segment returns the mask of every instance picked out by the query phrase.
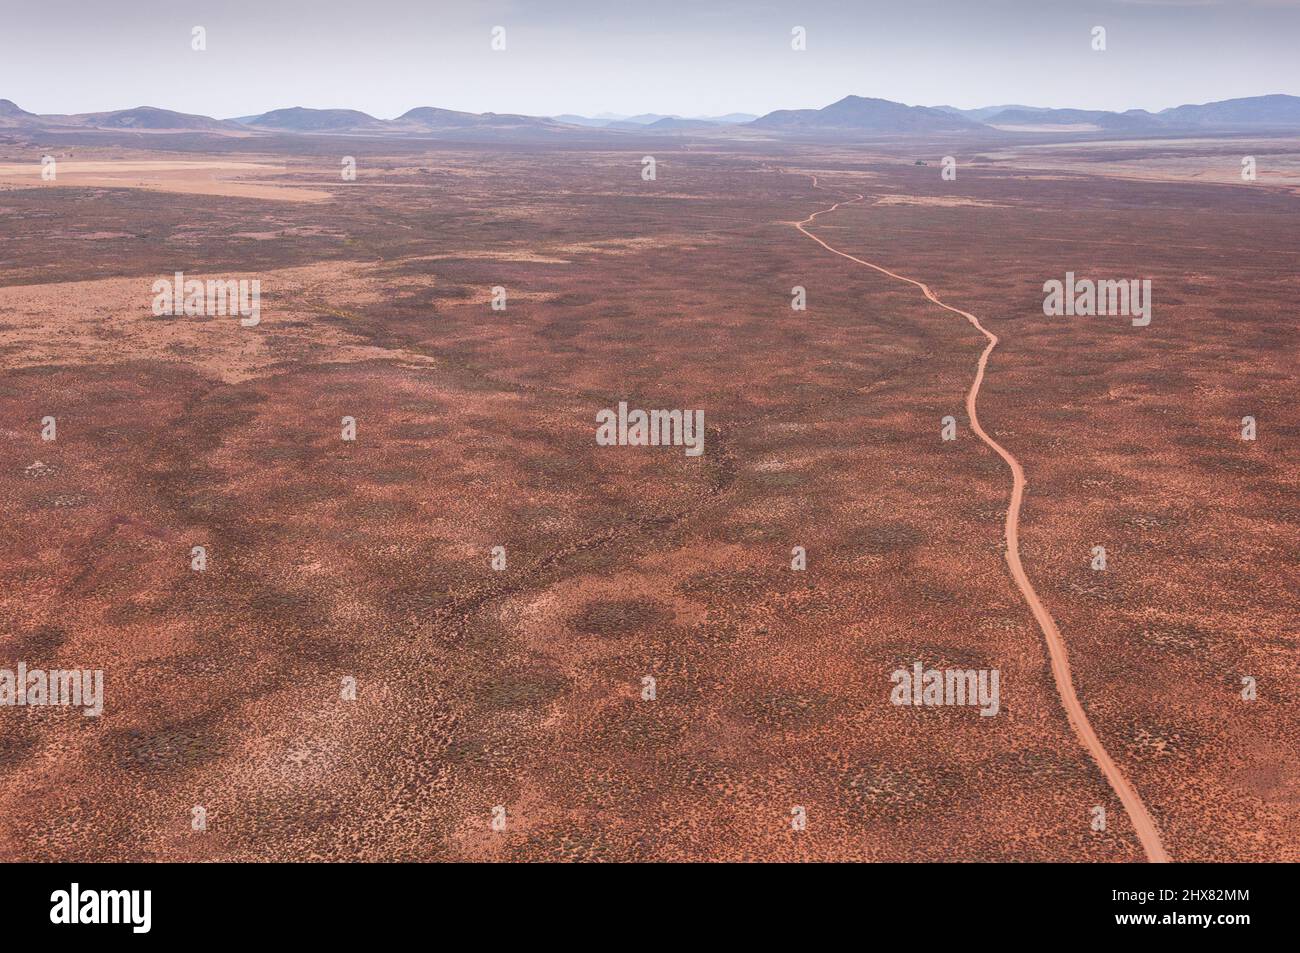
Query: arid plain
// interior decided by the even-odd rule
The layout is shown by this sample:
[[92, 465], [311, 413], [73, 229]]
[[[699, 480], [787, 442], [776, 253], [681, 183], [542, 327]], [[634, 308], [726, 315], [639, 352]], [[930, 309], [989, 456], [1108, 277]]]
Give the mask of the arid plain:
[[[59, 179], [41, 182], [39, 153], [0, 152], [0, 665], [104, 669], [104, 715], [35, 707], [0, 709], [0, 860], [1142, 860], [1130, 819], [1067, 721], [1041, 632], [1006, 568], [1003, 534], [1012, 476], [971, 430], [964, 405], [985, 339], [911, 286], [826, 252], [793, 224], [860, 194], [807, 228], [833, 247], [922, 281], [998, 336], [979, 395], [980, 423], [1026, 470], [1019, 554], [1067, 646], [1077, 695], [1100, 741], [1143, 799], [1172, 860], [1300, 860], [1300, 706], [1296, 705], [1297, 339], [1300, 179], [1296, 140], [961, 146], [955, 182], [939, 175], [946, 140], [846, 147], [678, 138], [615, 147], [125, 135], [58, 151]], [[1000, 713], [891, 705], [890, 673], [914, 664], [1000, 671]], [[1066, 275], [1152, 279], [1152, 323], [1137, 328], [1125, 317], [1045, 317], [1042, 283]], [[175, 274], [261, 281], [261, 321], [153, 315], [151, 285]], [[596, 446], [595, 414], [618, 405], [704, 410], [706, 448]], [[1233, 181], [1245, 153], [1259, 156], [1259, 181]], [[356, 157], [356, 181], [339, 180], [342, 155]], [[341, 418], [356, 419], [356, 441], [340, 439]], [[807, 310], [791, 309], [792, 287], [806, 288]]]

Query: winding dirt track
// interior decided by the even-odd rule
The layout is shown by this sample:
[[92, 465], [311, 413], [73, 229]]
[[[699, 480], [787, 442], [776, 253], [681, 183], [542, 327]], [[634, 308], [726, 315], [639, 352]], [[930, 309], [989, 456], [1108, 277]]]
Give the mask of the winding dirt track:
[[[889, 270], [879, 265], [838, 250], [807, 230], [818, 216], [832, 212], [842, 206], [863, 200], [863, 194], [856, 194], [854, 198], [841, 201], [814, 213], [793, 227], [831, 253], [917, 287], [929, 301], [948, 311], [962, 316], [988, 340], [980, 356], [975, 376], [966, 398], [965, 407], [973, 432], [1006, 463], [1012, 472], [1013, 484], [1005, 523], [1006, 558], [1011, 574], [1045, 637], [1056, 687], [1071, 726], [1104, 775], [1126, 810], [1149, 862], [1169, 862], [1156, 826], [1140, 797], [1108, 754], [1090, 724], [1073, 686], [1066, 646], [1052, 617], [1036, 593], [1024, 570], [1020, 557], [1018, 537], [1019, 517], [1026, 481], [1022, 466], [1016, 458], [987, 434], [978, 420], [976, 402], [989, 357], [1000, 339], [984, 327], [976, 316], [945, 303], [924, 283]], [[811, 173], [798, 173], [810, 176], [814, 189], [824, 190]]]

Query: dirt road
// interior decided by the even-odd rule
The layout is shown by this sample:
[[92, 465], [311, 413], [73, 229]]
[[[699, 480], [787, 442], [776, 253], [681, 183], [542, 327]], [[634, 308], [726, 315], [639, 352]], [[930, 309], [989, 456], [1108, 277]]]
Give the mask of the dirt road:
[[[945, 310], [962, 316], [988, 340], [979, 358], [976, 373], [966, 398], [965, 406], [972, 429], [981, 440], [1006, 462], [1014, 479], [1005, 524], [1006, 558], [1011, 574], [1044, 635], [1057, 689], [1071, 726], [1102, 772], [1128, 814], [1149, 862], [1169, 862], [1158, 829], [1137, 792], [1129, 783], [1105, 749], [1089, 722], [1073, 686], [1066, 646], [1052, 617], [1036, 593], [1023, 568], [1019, 548], [1019, 516], [1026, 484], [1023, 468], [1015, 457], [987, 434], [980, 424], [977, 413], [977, 399], [990, 355], [998, 343], [998, 337], [986, 329], [973, 314], [946, 304], [924, 283], [834, 248], [806, 229], [817, 217], [834, 211], [842, 206], [861, 201], [865, 196], [857, 193], [854, 198], [840, 201], [793, 225], [796, 229], [829, 252], [920, 289], [927, 299]], [[824, 190], [814, 175], [809, 174], [814, 189]]]

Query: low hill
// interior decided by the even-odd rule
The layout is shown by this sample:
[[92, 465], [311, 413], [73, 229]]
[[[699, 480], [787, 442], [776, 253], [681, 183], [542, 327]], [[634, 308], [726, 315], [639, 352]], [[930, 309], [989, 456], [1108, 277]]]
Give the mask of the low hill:
[[254, 128], [307, 133], [370, 132], [382, 132], [388, 126], [385, 122], [360, 111], [347, 109], [316, 109], [301, 107], [292, 107], [274, 110], [246, 120], [244, 124]]
[[392, 122], [395, 131], [418, 131], [433, 132], [474, 129], [487, 131], [520, 129], [561, 131], [567, 127], [565, 123], [554, 119], [511, 114], [483, 113], [479, 114], [445, 109], [436, 107], [419, 107], [409, 110]]
[[778, 110], [744, 125], [752, 128], [784, 132], [899, 133], [972, 130], [980, 128], [979, 124], [962, 116], [927, 107], [913, 106], [881, 99], [861, 97], [851, 95], [821, 109]]
[[234, 131], [238, 129], [238, 124], [209, 117], [146, 106], [129, 109], [77, 115], [69, 118], [76, 120], [77, 124], [102, 129], [134, 129], [155, 131], [166, 130], [210, 131]]
[[1300, 127], [1300, 97], [1282, 94], [1260, 96], [1232, 99], [1196, 105], [1184, 105], [1164, 110], [1157, 114], [1160, 120], [1170, 123], [1197, 125], [1280, 127]]

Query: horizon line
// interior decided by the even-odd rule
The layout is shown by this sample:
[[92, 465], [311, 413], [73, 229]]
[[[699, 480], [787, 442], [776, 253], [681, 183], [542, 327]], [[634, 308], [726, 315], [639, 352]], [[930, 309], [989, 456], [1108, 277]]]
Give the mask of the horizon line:
[[[519, 112], [493, 109], [480, 112], [446, 106], [414, 105], [394, 117], [384, 117], [355, 106], [307, 106], [300, 103], [289, 106], [276, 106], [264, 110], [228, 116], [216, 116], [172, 107], [143, 103], [138, 105], [81, 112], [32, 112], [38, 116], [74, 116], [127, 111], [134, 109], [156, 109], [222, 121], [237, 121], [242, 117], [253, 117], [287, 109], [305, 109], [322, 111], [341, 110], [358, 112], [381, 121], [395, 121], [407, 112], [421, 108], [434, 108], [473, 115], [513, 115], [535, 118], [551, 119], [566, 115], [587, 119], [598, 119], [601, 113], [612, 114], [613, 110], [605, 109], [588, 113], [566, 110], [555, 112]], [[967, 111], [1004, 107], [1017, 107], [1051, 110], [1069, 109], [1122, 115], [1127, 112], [1138, 111], [1154, 114], [1187, 105], [1201, 105], [1270, 96], [1298, 96], [1292, 93], [1266, 92], [1243, 96], [1235, 96], [1198, 102], [1187, 100], [1155, 109], [1140, 107], [1115, 109], [1070, 105], [1043, 106], [1026, 103], [993, 103], [976, 106], [956, 106], [949, 102], [931, 105], [850, 93], [822, 106], [781, 106], [761, 112], [739, 108], [731, 109], [712, 115], [745, 114], [760, 118], [775, 112], [818, 110], [851, 97], [898, 103], [906, 106], [933, 109], [948, 108]], [[643, 110], [635, 113], [619, 113], [616, 118], [606, 118], [607, 122], [618, 122], [637, 115], [653, 115], [670, 118], [699, 119], [701, 115]], [[27, 110], [17, 101], [0, 96], [0, 100], [8, 101], [20, 109]]]

